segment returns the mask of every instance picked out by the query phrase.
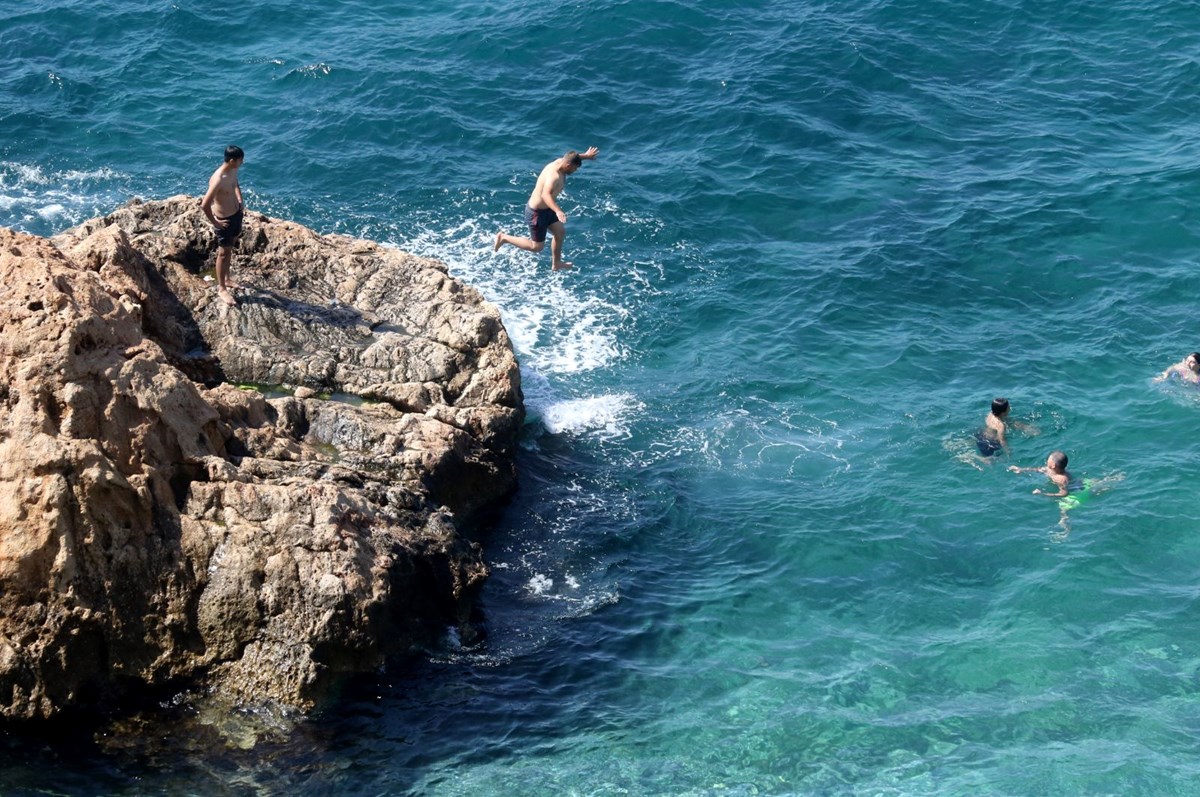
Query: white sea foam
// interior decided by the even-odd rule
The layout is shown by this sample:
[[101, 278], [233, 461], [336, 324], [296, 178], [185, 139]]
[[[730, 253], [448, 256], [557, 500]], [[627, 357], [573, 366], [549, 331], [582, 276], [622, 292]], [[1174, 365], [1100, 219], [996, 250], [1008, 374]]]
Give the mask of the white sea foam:
[[500, 307], [505, 325], [524, 366], [551, 375], [579, 374], [603, 369], [628, 355], [620, 341], [620, 331], [631, 316], [628, 310], [601, 296], [579, 289], [569, 273], [551, 273], [546, 252], [533, 255], [507, 246], [498, 253], [492, 253], [492, 236], [499, 225], [488, 220], [470, 219], [448, 229], [424, 229], [414, 237], [399, 244], [401, 248], [447, 262], [453, 273], [474, 285]]
[[12, 162], [0, 162], [0, 186], [5, 188], [46, 184], [49, 180], [39, 166]]
[[126, 190], [113, 184], [124, 181], [125, 176], [109, 168], [80, 170], [74, 169], [59, 171], [47, 169], [39, 165], [0, 160], [0, 225], [27, 229], [43, 234], [49, 234], [64, 226], [80, 222], [97, 213], [99, 208], [118, 204], [126, 198]]
[[631, 394], [623, 393], [560, 401], [553, 403], [541, 410], [542, 423], [549, 432], [555, 434], [599, 431], [604, 438], [621, 438], [629, 436], [629, 422], [632, 415], [644, 406]]
[[70, 170], [57, 174], [56, 178], [66, 182], [81, 182], [101, 180], [108, 180], [116, 178], [120, 176], [118, 172], [108, 168], [102, 168], [90, 170]]
[[537, 573], [528, 581], [527, 588], [532, 594], [540, 596], [545, 594], [554, 587], [554, 581], [541, 573]]
[[293, 69], [290, 74], [296, 74], [303, 77], [318, 78], [326, 76], [332, 71], [330, 66], [322, 61], [318, 63], [306, 65]]
[[110, 180], [119, 177], [119, 173], [109, 168], [102, 168], [86, 170], [47, 171], [37, 164], [26, 164], [8, 161], [0, 161], [0, 187], [24, 187], [49, 185], [54, 186], [70, 183], [80, 183], [94, 181]]
[[547, 253], [531, 254], [507, 246], [498, 253], [492, 252], [492, 237], [497, 227], [512, 227], [486, 218], [471, 218], [445, 229], [426, 224], [415, 236], [397, 243], [400, 248], [447, 262], [453, 274], [478, 287], [485, 296], [500, 308], [504, 323], [519, 358], [527, 409], [553, 434], [594, 434], [606, 438], [628, 437], [630, 421], [643, 406], [631, 393], [570, 396], [575, 377], [602, 371], [629, 356], [622, 342], [622, 331], [632, 320], [632, 312], [569, 273], [557, 274], [550, 271]]

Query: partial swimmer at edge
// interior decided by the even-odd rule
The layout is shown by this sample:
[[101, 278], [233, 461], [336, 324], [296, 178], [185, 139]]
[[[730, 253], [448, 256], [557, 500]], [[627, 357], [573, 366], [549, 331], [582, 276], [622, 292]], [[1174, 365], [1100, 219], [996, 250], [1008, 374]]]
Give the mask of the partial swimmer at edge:
[[1153, 381], [1162, 382], [1173, 376], [1177, 377], [1182, 381], [1200, 385], [1200, 352], [1192, 352], [1181, 361], [1167, 368]]

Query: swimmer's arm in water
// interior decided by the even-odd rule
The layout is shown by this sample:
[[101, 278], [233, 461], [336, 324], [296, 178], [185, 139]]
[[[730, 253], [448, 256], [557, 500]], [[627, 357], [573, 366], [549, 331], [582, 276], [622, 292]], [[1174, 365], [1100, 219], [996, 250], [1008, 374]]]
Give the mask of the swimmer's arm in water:
[[1186, 366], [1184, 362], [1180, 362], [1168, 367], [1164, 372], [1155, 378], [1154, 382], [1161, 382], [1166, 380], [1172, 376], [1183, 376]]
[[1034, 436], [1040, 434], [1040, 430], [1034, 425], [1019, 421], [1013, 420], [1015, 421], [1010, 421], [1010, 425], [1027, 435]]
[[1008, 468], [1009, 471], [1015, 473], [1031, 473], [1035, 472], [1044, 474], [1054, 482], [1058, 487], [1059, 491], [1055, 493], [1046, 492], [1038, 488], [1036, 488], [1031, 492], [1036, 495], [1044, 495], [1050, 497], [1063, 497], [1069, 494], [1068, 485], [1069, 481], [1065, 478], [1057, 474], [1052, 473], [1046, 467], [1021, 467], [1013, 465]]

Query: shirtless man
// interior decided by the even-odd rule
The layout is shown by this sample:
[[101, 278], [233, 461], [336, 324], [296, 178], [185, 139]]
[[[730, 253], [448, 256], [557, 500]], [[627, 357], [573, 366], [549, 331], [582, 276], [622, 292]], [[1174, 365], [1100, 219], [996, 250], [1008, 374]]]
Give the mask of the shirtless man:
[[1059, 525], [1063, 532], [1051, 536], [1055, 541], [1062, 542], [1071, 529], [1068, 514], [1071, 510], [1079, 508], [1093, 496], [1108, 489], [1115, 483], [1124, 479], [1124, 474], [1114, 474], [1098, 479], [1086, 478], [1076, 481], [1067, 470], [1068, 458], [1064, 452], [1057, 450], [1050, 453], [1044, 467], [1024, 467], [1010, 466], [1008, 470], [1015, 473], [1040, 473], [1049, 478], [1053, 487], [1058, 489], [1054, 492], [1039, 488], [1033, 489], [1033, 494], [1056, 498], [1060, 513]]
[[230, 289], [239, 287], [228, 278], [233, 246], [242, 230], [244, 205], [237, 172], [244, 161], [244, 154], [241, 148], [231, 145], [226, 148], [223, 162], [210, 177], [207, 191], [201, 201], [201, 208], [215, 229], [218, 248], [215, 267], [219, 298], [228, 305], [236, 305], [236, 300]]
[[525, 208], [525, 218], [530, 230], [530, 238], [512, 236], [498, 231], [494, 241], [494, 252], [506, 243], [528, 251], [539, 252], [544, 248], [547, 230], [552, 235], [552, 270], [556, 271], [571, 268], [573, 264], [562, 260], [562, 247], [567, 217], [556, 201], [565, 186], [565, 177], [575, 172], [584, 160], [594, 160], [599, 153], [595, 146], [580, 154], [573, 150], [546, 165], [541, 172]]
[[1057, 492], [1051, 492], [1036, 488], [1031, 492], [1037, 495], [1043, 495], [1058, 498], [1067, 496], [1070, 492], [1071, 476], [1066, 470], [1068, 463], [1068, 457], [1064, 452], [1057, 450], [1050, 453], [1044, 467], [1027, 467], [1009, 466], [1008, 471], [1015, 473], [1027, 473], [1032, 472], [1041, 473], [1047, 476], [1054, 486], [1058, 488]]
[[1171, 366], [1158, 376], [1155, 381], [1163, 381], [1173, 375], [1177, 376], [1183, 381], [1200, 384], [1200, 352], [1194, 352], [1186, 356], [1181, 362]]

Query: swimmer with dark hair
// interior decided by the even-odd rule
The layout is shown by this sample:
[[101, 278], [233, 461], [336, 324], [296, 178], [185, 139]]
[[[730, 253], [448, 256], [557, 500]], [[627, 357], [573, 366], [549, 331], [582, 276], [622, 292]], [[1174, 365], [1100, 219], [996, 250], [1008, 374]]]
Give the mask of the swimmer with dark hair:
[[985, 458], [1010, 452], [1007, 436], [1010, 426], [1028, 434], [1037, 434], [1037, 430], [1029, 425], [1009, 419], [1010, 403], [1007, 398], [997, 397], [992, 400], [990, 412], [985, 418], [984, 426], [976, 432], [975, 439], [979, 455]]
[[998, 397], [992, 400], [990, 413], [986, 416], [983, 428], [979, 429], [976, 434], [976, 444], [980, 455], [984, 457], [990, 457], [1000, 453], [1009, 451], [1006, 437], [1007, 429], [1007, 417], [1010, 410], [1010, 404], [1007, 399]]
[[1181, 380], [1195, 384], [1200, 384], [1200, 352], [1193, 352], [1185, 357], [1182, 361], [1169, 367], [1154, 380], [1161, 382], [1172, 376], [1178, 376]]

